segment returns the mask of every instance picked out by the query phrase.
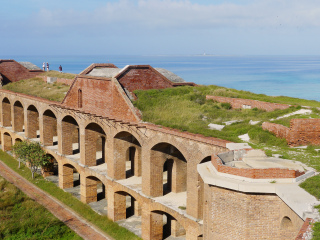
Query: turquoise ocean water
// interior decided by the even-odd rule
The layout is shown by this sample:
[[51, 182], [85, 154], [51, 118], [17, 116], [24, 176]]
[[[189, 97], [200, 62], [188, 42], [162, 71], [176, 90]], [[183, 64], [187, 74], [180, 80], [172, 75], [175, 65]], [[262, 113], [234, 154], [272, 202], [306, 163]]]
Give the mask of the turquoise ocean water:
[[121, 68], [127, 65], [144, 64], [148, 64], [154, 67], [165, 68], [180, 76], [187, 81], [207, 85], [216, 85], [243, 90], [251, 91], [257, 93], [262, 93], [273, 96], [277, 96], [282, 95], [320, 101], [320, 56], [216, 56], [212, 55], [184, 56], [84, 56], [0, 56], [0, 59], [14, 59], [17, 61], [29, 61], [41, 67], [44, 61], [50, 63], [50, 69], [57, 70], [61, 63], [64, 72], [79, 73], [92, 63], [112, 63]]

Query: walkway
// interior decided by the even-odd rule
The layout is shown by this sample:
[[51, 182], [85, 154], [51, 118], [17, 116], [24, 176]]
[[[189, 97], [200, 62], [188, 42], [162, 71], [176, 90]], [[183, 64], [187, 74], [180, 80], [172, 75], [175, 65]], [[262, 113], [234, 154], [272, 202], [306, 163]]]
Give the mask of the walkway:
[[0, 160], [0, 175], [13, 184], [25, 193], [30, 197], [45, 207], [54, 215], [63, 222], [80, 236], [84, 239], [93, 240], [114, 240], [108, 236], [96, 227], [90, 223], [80, 216], [76, 214], [68, 207], [29, 182], [18, 174], [12, 170], [2, 162]]

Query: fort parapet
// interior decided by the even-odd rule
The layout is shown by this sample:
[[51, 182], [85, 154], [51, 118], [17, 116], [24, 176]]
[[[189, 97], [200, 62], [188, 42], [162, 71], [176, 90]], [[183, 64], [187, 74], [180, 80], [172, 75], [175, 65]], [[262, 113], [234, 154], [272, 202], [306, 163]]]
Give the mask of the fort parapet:
[[[116, 77], [91, 76], [83, 74], [75, 78], [64, 100], [60, 103], [0, 89], [0, 120], [1, 146], [4, 151], [10, 151], [17, 141], [29, 140], [40, 142], [44, 149], [55, 163], [59, 187], [63, 189], [78, 187], [81, 202], [88, 203], [104, 200], [108, 217], [115, 222], [133, 218], [141, 224], [137, 234], [146, 240], [160, 240], [168, 236], [184, 238], [188, 240], [215, 239], [293, 239], [300, 233], [304, 232], [303, 223], [309, 218], [318, 217], [310, 209], [310, 204], [317, 203], [316, 199], [297, 186], [298, 181], [313, 174], [312, 169], [296, 164], [267, 162], [264, 155], [260, 155], [260, 167], [257, 167], [257, 159], [250, 159], [251, 147], [235, 145], [228, 141], [190, 133], [142, 122], [139, 110], [134, 107], [122, 85]], [[303, 200], [297, 198], [298, 194]]]

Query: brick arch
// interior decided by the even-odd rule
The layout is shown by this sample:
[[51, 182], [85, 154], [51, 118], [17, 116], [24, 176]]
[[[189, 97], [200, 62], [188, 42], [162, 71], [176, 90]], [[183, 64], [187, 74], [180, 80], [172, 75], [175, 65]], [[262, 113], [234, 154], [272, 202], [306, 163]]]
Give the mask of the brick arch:
[[[81, 201], [85, 203], [97, 202], [98, 201], [106, 198], [106, 184], [101, 179], [96, 176], [91, 175], [87, 175], [82, 177], [81, 178]], [[100, 183], [102, 184], [101, 189], [98, 189], [98, 184]]]
[[73, 172], [74, 174], [74, 168], [79, 174], [81, 171], [82, 170], [77, 168], [81, 166], [77, 166], [77, 167], [72, 164], [68, 163], [65, 163], [61, 165], [60, 165], [59, 163], [59, 167], [62, 166], [61, 167], [59, 170], [59, 187], [63, 189], [67, 188], [71, 188], [75, 186], [76, 185], [76, 181], [74, 181]]
[[[180, 216], [174, 212], [173, 211], [169, 213], [168, 212], [161, 209], [154, 209], [150, 211], [150, 216], [149, 214], [150, 220], [150, 239], [164, 239], [170, 236], [177, 237], [178, 237], [182, 236], [186, 234], [187, 224], [182, 220], [181, 216]], [[163, 215], [167, 215], [167, 221], [165, 225], [164, 224], [163, 219]]]
[[[173, 192], [177, 193], [182, 192], [187, 190], [187, 161], [183, 154], [174, 146], [169, 143], [165, 142], [160, 142], [152, 147], [150, 153], [150, 164], [151, 170], [150, 172], [152, 175], [150, 183], [150, 193], [152, 197], [156, 197], [161, 196], [169, 192]], [[167, 174], [167, 183], [163, 185], [165, 174]]]
[[141, 209], [143, 202], [144, 201], [140, 198], [142, 197], [137, 194], [132, 194], [125, 190], [120, 190], [118, 189], [117, 191], [113, 191], [110, 199], [108, 199], [108, 217], [112, 219], [113, 221], [117, 221], [129, 218], [134, 215], [139, 216], [141, 215]]
[[115, 135], [113, 139], [114, 143], [114, 159], [116, 172], [115, 179], [121, 179], [128, 178], [132, 176], [141, 176], [142, 172], [141, 159], [141, 145], [139, 141], [132, 133], [125, 131], [120, 131]]
[[58, 142], [53, 140], [57, 140], [57, 134], [58, 136], [57, 129], [57, 118], [55, 113], [50, 109], [46, 109], [43, 113], [43, 135], [44, 135], [42, 139], [43, 139], [43, 145], [46, 146], [51, 146], [55, 144], [55, 143], [58, 144]]
[[190, 150], [184, 145], [187, 145], [180, 142], [182, 141], [178, 141], [177, 138], [170, 136], [169, 138], [168, 135], [163, 136], [159, 137], [157, 135], [147, 140], [147, 144], [143, 146], [145, 147], [144, 148], [152, 149], [153, 148], [157, 145], [161, 143], [165, 143], [169, 144], [173, 146], [184, 156], [186, 160], [189, 160], [191, 155]]
[[26, 136], [29, 138], [37, 138], [39, 129], [40, 129], [39, 124], [39, 112], [35, 105], [31, 104], [27, 107], [27, 121], [26, 132]]
[[140, 146], [141, 146], [145, 144], [145, 139], [135, 132], [133, 131], [124, 131], [122, 128], [121, 130], [114, 132], [114, 135], [113, 133], [112, 138], [118, 137], [120, 136], [119, 134], [127, 133], [131, 135], [136, 139]]
[[2, 124], [4, 127], [8, 127], [11, 126], [12, 123], [10, 122], [12, 121], [11, 114], [11, 104], [10, 100], [6, 97], [5, 96], [2, 100]]
[[3, 140], [2, 145], [3, 145], [2, 147], [3, 151], [11, 151], [12, 149], [12, 145], [13, 145], [12, 141], [13, 139], [11, 135], [8, 131], [3, 131]]
[[17, 100], [16, 100], [13, 105], [13, 130], [17, 132], [23, 132], [24, 122], [24, 105], [21, 101]]

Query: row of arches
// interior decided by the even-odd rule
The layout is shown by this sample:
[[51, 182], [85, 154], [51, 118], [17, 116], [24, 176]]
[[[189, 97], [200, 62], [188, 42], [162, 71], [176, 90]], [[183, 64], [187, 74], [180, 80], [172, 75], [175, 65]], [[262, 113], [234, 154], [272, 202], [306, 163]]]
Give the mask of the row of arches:
[[[70, 115], [66, 115], [57, 117], [56, 113], [50, 109], [46, 109], [42, 112], [39, 112], [35, 105], [30, 104], [24, 108], [24, 104], [19, 101], [14, 101], [12, 108], [9, 99], [5, 97], [2, 101], [2, 125], [7, 128], [13, 127], [11, 129], [24, 137], [30, 138], [40, 142], [49, 149], [58, 152], [63, 156], [67, 158], [74, 159], [89, 167], [100, 167], [107, 170], [108, 175], [116, 180], [127, 179], [133, 177], [143, 178], [143, 168], [148, 167], [149, 175], [147, 190], [142, 191], [151, 197], [159, 197], [171, 193], [178, 193], [185, 192], [189, 199], [197, 198], [195, 201], [190, 201], [192, 205], [196, 204], [197, 210], [190, 210], [189, 214], [197, 218], [202, 219], [202, 214], [203, 182], [197, 172], [196, 165], [192, 164], [193, 180], [188, 182], [192, 185], [194, 192], [189, 192], [187, 179], [190, 172], [190, 165], [184, 153], [170, 142], [155, 142], [153, 146], [150, 144], [142, 141], [139, 136], [127, 131], [123, 131], [110, 135], [108, 128], [95, 122], [87, 122], [84, 127], [81, 120]], [[142, 149], [148, 144], [148, 156], [142, 156]], [[145, 167], [143, 160], [145, 157], [150, 158], [151, 165]], [[6, 143], [13, 142], [6, 133]], [[210, 161], [210, 156], [209, 158], [201, 161]], [[145, 178], [141, 182], [146, 182]]]

